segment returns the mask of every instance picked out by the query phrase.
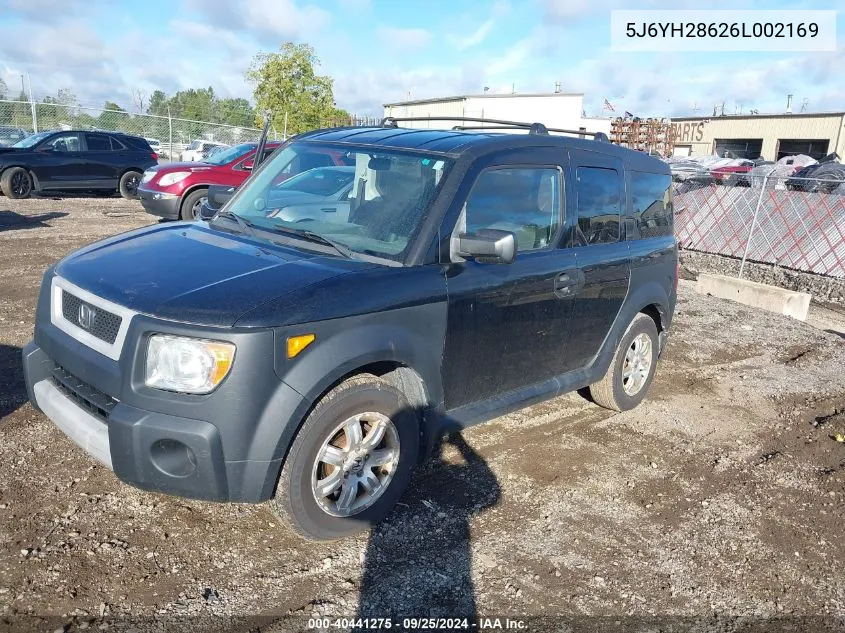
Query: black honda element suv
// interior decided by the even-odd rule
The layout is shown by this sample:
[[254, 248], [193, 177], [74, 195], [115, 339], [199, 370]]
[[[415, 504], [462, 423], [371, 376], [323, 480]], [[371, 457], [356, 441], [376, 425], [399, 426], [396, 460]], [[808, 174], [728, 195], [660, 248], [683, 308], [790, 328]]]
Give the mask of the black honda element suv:
[[[28, 396], [63, 432], [125, 482], [144, 489], [206, 500], [270, 503], [271, 508], [308, 539], [332, 539], [352, 534], [384, 518], [401, 496], [414, 469], [444, 434], [583, 387], [597, 404], [619, 411], [634, 408], [646, 395], [668, 335], [676, 299], [678, 272], [669, 168], [657, 158], [611, 144], [604, 135], [546, 129], [542, 124], [471, 120], [443, 130], [402, 128], [394, 118], [379, 126], [320, 130], [300, 135], [277, 149], [211, 218], [161, 224], [118, 235], [73, 252], [45, 272], [37, 309], [34, 339], [23, 351]], [[302, 157], [315, 152], [338, 154], [348, 168], [298, 179]]]

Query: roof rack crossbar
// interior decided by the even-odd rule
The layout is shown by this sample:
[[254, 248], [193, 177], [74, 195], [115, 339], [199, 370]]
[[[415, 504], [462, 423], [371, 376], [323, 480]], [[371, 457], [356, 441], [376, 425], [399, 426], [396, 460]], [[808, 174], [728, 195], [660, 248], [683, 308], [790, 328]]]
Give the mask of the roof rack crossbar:
[[389, 116], [382, 119], [380, 127], [398, 128], [398, 122], [445, 121], [455, 121], [490, 124], [483, 126], [453, 126], [452, 130], [489, 129], [528, 129], [530, 134], [546, 134], [550, 132], [571, 134], [582, 137], [589, 136], [598, 141], [608, 142], [607, 135], [602, 132], [589, 132], [585, 130], [571, 130], [559, 128], [548, 128], [541, 123], [533, 123], [477, 117], [438, 116], [434, 117], [395, 117]]

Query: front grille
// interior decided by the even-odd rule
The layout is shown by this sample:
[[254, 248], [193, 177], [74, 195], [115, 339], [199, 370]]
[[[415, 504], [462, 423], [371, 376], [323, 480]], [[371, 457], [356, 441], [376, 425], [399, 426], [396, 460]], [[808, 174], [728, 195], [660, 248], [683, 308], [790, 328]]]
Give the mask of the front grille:
[[[63, 317], [68, 321], [84, 329], [96, 338], [113, 345], [118, 334], [122, 320], [121, 317], [86, 302], [62, 289], [62, 309]], [[84, 305], [90, 310], [91, 318], [90, 323], [82, 323], [80, 317], [80, 309]]]
[[54, 384], [64, 393], [70, 397], [83, 408], [105, 422], [118, 401], [75, 377], [57, 363], [52, 369], [52, 376]]

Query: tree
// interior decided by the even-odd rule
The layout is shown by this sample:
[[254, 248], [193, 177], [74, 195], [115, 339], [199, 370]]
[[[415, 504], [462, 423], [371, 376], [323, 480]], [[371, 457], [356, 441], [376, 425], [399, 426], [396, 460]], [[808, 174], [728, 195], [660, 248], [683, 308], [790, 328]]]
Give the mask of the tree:
[[137, 113], [142, 114], [144, 113], [144, 109], [147, 97], [146, 96], [146, 92], [141, 89], [134, 89], [132, 92], [133, 103], [137, 109]]
[[8, 88], [7, 85], [4, 80], [0, 77], [0, 99], [6, 99], [7, 97]]
[[150, 97], [147, 110], [147, 114], [159, 116], [167, 116], [168, 112], [167, 108], [168, 100], [167, 94], [160, 90], [155, 90]]
[[103, 106], [103, 110], [92, 125], [95, 127], [106, 130], [115, 130], [128, 131], [127, 126], [129, 125], [130, 117], [126, 110], [114, 102], [106, 101]]
[[229, 98], [216, 101], [214, 111], [214, 122], [229, 125], [241, 127], [253, 127], [255, 120], [255, 114], [254, 110], [247, 100], [242, 98]]
[[316, 69], [320, 63], [312, 47], [303, 43], [286, 42], [280, 48], [280, 52], [257, 55], [245, 77], [255, 85], [254, 96], [257, 106], [255, 125], [261, 126], [260, 113], [269, 109], [278, 130], [287, 113], [287, 130], [290, 135], [334, 123], [337, 118], [348, 118], [348, 114], [336, 106], [333, 93], [333, 78], [317, 74]]

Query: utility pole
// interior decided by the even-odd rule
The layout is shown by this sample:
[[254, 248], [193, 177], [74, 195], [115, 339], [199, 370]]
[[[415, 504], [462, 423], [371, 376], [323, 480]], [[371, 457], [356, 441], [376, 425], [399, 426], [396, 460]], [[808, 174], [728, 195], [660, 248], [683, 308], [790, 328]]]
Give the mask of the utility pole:
[[38, 131], [36, 108], [33, 96], [32, 90], [31, 75], [27, 72], [27, 76], [29, 87], [29, 95], [33, 125], [33, 132], [37, 133]]

